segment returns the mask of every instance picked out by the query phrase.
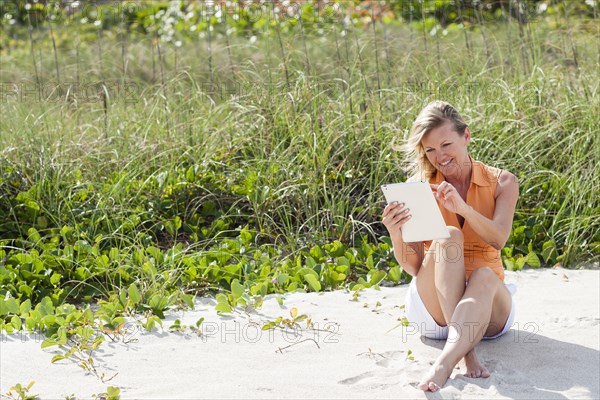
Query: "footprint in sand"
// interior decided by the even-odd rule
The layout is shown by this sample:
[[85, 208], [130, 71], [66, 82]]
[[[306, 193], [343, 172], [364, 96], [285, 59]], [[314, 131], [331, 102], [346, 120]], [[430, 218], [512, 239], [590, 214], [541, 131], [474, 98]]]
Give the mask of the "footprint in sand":
[[400, 368], [404, 366], [406, 359], [406, 353], [403, 351], [389, 351], [381, 354], [385, 357], [375, 363], [377, 365], [386, 368], [393, 367]]
[[357, 383], [363, 380], [374, 376], [374, 372], [366, 372], [357, 376], [345, 379], [338, 382], [338, 384], [348, 385], [352, 385]]
[[358, 385], [356, 386], [372, 389], [385, 389], [392, 386], [396, 386], [407, 380], [403, 376], [402, 370], [381, 369], [377, 371], [368, 371], [359, 375], [338, 381], [338, 384], [347, 385]]
[[488, 366], [488, 368], [492, 374], [491, 377], [493, 378], [494, 384], [498, 384], [516, 386], [524, 388], [530, 388], [534, 386], [534, 384], [526, 374], [519, 370], [507, 367], [500, 361], [494, 361], [495, 365], [492, 366]]
[[376, 354], [380, 355], [374, 365], [380, 368], [362, 373], [362, 374], [341, 380], [337, 384], [348, 385], [353, 385], [360, 384], [360, 386], [375, 388], [384, 388], [397, 385], [406, 380], [402, 378], [406, 360], [406, 352], [402, 351], [389, 351]]

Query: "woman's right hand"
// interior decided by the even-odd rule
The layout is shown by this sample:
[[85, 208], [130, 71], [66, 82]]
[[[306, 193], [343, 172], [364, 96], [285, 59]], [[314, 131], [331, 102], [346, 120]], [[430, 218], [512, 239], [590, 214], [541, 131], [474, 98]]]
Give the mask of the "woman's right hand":
[[392, 202], [386, 206], [383, 212], [382, 218], [382, 222], [386, 227], [392, 239], [398, 238], [402, 240], [402, 236], [400, 228], [413, 216], [409, 213], [410, 209], [406, 208], [404, 203]]

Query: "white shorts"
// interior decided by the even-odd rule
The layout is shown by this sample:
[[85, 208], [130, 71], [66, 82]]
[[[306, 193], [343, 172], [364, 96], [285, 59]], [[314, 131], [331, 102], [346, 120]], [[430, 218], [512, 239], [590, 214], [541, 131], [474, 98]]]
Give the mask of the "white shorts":
[[[448, 326], [439, 326], [427, 310], [418, 292], [416, 284], [416, 277], [413, 277], [405, 298], [405, 304], [406, 316], [409, 322], [417, 326], [422, 336], [433, 339], [444, 340], [448, 338]], [[513, 326], [515, 311], [515, 302], [511, 298], [511, 311], [504, 327], [500, 333], [490, 337], [483, 337], [483, 339], [489, 340], [499, 337], [508, 331]], [[505, 284], [510, 293], [513, 298], [516, 291], [516, 284]]]

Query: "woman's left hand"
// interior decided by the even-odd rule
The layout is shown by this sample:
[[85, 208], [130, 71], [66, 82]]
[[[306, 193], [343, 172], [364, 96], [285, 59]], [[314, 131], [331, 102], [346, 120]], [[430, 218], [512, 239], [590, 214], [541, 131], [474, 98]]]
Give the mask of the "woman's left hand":
[[462, 198], [457, 189], [451, 184], [445, 181], [444, 181], [438, 185], [434, 184], [430, 184], [431, 187], [436, 198], [442, 206], [451, 212], [461, 215], [466, 210], [468, 206]]

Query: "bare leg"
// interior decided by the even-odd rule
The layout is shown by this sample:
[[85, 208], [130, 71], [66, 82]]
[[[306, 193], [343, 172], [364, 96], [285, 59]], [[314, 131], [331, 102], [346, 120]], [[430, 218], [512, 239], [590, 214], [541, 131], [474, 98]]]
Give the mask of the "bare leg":
[[458, 303], [463, 296], [465, 291], [465, 283], [466, 279], [463, 252], [464, 245], [462, 232], [457, 229], [451, 231], [451, 238], [438, 242], [440, 246], [435, 262], [435, 284], [437, 295], [442, 311], [445, 322], [451, 321], [452, 316]]
[[488, 268], [481, 268], [472, 273], [464, 295], [456, 307], [449, 324], [449, 336], [442, 352], [428, 373], [418, 386], [422, 390], [436, 391], [443, 386], [450, 375], [452, 370], [461, 358], [466, 357], [485, 334], [494, 335], [502, 329], [509, 313], [512, 300], [508, 291], [492, 270]]
[[[430, 248], [433, 252], [420, 270], [417, 281], [419, 293], [426, 307], [439, 326], [446, 326], [451, 319], [457, 304], [464, 295], [466, 277], [464, 263], [464, 239], [461, 231], [455, 227], [449, 226], [450, 238], [433, 242]], [[465, 376], [472, 377], [489, 377], [489, 372], [480, 362], [474, 348], [463, 357], [467, 368]], [[435, 290], [432, 290], [431, 284], [435, 285]]]
[[463, 255], [464, 241], [462, 232], [458, 228], [448, 226], [451, 238], [433, 241], [427, 257], [417, 275], [417, 289], [424, 304], [438, 325], [445, 326], [451, 318], [458, 303], [465, 291], [465, 282], [466, 278]]

